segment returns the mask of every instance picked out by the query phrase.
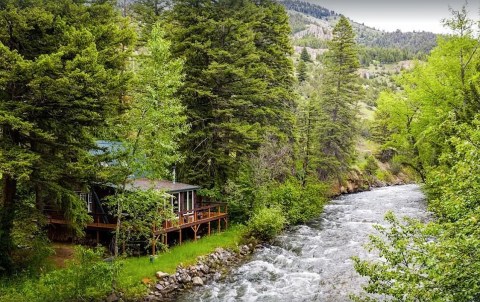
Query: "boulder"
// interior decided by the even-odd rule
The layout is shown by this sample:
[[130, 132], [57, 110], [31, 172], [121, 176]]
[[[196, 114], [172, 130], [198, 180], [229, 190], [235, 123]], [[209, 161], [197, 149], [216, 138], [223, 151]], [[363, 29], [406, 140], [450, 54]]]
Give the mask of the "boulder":
[[196, 286], [202, 286], [204, 285], [204, 281], [199, 277], [194, 277], [192, 280], [193, 285]]
[[169, 275], [168, 273], [163, 273], [165, 272], [157, 271], [159, 272], [155, 272], [157, 273], [155, 274], [158, 279], [162, 279], [170, 276]]

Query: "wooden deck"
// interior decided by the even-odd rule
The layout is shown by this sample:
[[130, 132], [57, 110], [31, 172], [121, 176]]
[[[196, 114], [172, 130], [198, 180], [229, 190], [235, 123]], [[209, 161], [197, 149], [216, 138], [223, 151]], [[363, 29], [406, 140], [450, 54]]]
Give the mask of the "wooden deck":
[[225, 204], [215, 203], [217, 204], [212, 204], [193, 209], [190, 211], [177, 212], [176, 215], [178, 217], [178, 221], [167, 221], [163, 223], [162, 227], [158, 229], [154, 229], [154, 233], [157, 235], [181, 230], [182, 229], [190, 227], [192, 228], [199, 225], [213, 221], [218, 220], [222, 220], [227, 221], [228, 214], [227, 209], [227, 205]]
[[[220, 228], [220, 224], [223, 220], [226, 228], [228, 221], [228, 216], [227, 205], [222, 203], [213, 203], [197, 208], [195, 208], [190, 211], [177, 212], [176, 215], [178, 219], [171, 221], [165, 221], [161, 228], [153, 228], [153, 234], [156, 236], [176, 231], [180, 231], [186, 228], [192, 228], [196, 237], [196, 234], [201, 225], [204, 224], [208, 226], [208, 233], [210, 234], [212, 221], [218, 221], [217, 227]], [[106, 214], [90, 214], [93, 218], [93, 222], [87, 224], [87, 229], [110, 231], [114, 230], [117, 224], [112, 221], [108, 221]], [[49, 211], [46, 213], [49, 224], [63, 225], [67, 225], [68, 223], [63, 217], [61, 213], [57, 211]]]

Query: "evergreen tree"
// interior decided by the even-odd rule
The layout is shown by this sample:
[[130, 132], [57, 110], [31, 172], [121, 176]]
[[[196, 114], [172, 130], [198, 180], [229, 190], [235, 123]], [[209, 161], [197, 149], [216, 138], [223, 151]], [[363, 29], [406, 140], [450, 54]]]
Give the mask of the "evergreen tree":
[[329, 45], [329, 50], [326, 54], [325, 65], [322, 82], [322, 93], [320, 107], [320, 115], [317, 132], [320, 152], [316, 166], [320, 178], [325, 179], [330, 176], [335, 176], [340, 180], [340, 174], [346, 171], [353, 158], [355, 137], [357, 130], [356, 120], [358, 112], [357, 103], [361, 90], [358, 80], [357, 70], [359, 66], [357, 51], [352, 28], [347, 19], [342, 16], [335, 27], [333, 33], [333, 38]]
[[22, 185], [22, 192], [33, 193], [39, 212], [47, 201], [65, 211], [67, 217], [78, 230], [89, 219], [84, 204], [73, 192], [95, 176], [96, 166], [88, 151], [95, 148], [93, 135], [105, 126], [106, 117], [117, 111], [129, 75], [125, 71], [126, 61], [130, 54], [134, 33], [116, 11], [111, 1], [90, 1], [88, 6], [82, 2], [70, 0], [20, 1], [10, 0], [0, 2], [0, 66], [0, 173], [2, 178], [0, 242], [0, 266], [7, 271], [11, 270], [11, 231], [16, 207], [22, 206], [24, 199], [19, 197], [17, 187]]
[[307, 67], [305, 61], [301, 60], [298, 62], [297, 69], [297, 78], [299, 83], [300, 83], [304, 82], [307, 78]]
[[300, 60], [306, 62], [311, 62], [311, 57], [306, 48], [307, 47], [303, 47], [302, 51], [300, 55]]
[[172, 47], [173, 54], [178, 57], [185, 57], [185, 82], [180, 91], [181, 98], [186, 108], [191, 129], [182, 146], [187, 159], [181, 168], [180, 174], [190, 181], [212, 187], [216, 184], [220, 185], [237, 172], [239, 164], [244, 156], [253, 152], [259, 147], [262, 135], [271, 129], [279, 135], [291, 135], [293, 97], [292, 88], [293, 84], [292, 64], [288, 56], [291, 52], [288, 36], [288, 19], [284, 9], [271, 1], [260, 1], [256, 3], [245, 1], [177, 0], [170, 15], [170, 27], [167, 33], [173, 42]]

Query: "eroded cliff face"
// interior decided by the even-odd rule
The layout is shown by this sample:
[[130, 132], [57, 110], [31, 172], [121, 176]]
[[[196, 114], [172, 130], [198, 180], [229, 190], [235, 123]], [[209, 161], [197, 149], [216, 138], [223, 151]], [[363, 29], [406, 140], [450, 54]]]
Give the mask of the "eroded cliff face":
[[368, 191], [374, 188], [389, 186], [408, 184], [414, 183], [413, 177], [401, 172], [396, 175], [388, 174], [388, 176], [383, 179], [379, 179], [378, 177], [369, 175], [358, 170], [353, 170], [349, 171], [341, 185], [336, 181], [332, 183], [330, 193], [332, 197], [337, 196], [344, 194], [355, 193], [359, 192]]

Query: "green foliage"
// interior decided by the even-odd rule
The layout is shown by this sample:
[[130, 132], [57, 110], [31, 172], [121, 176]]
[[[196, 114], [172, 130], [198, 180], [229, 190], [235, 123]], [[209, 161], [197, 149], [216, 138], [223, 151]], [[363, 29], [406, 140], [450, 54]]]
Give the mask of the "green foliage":
[[293, 65], [288, 55], [293, 52], [290, 44], [288, 18], [284, 9], [273, 1], [225, 1], [219, 2], [204, 0], [197, 3], [185, 0], [177, 0], [169, 14], [168, 36], [172, 41], [173, 56], [185, 58], [185, 82], [179, 94], [183, 103], [187, 108], [188, 120], [192, 129], [183, 142], [182, 150], [186, 156], [186, 161], [180, 168], [180, 176], [191, 182], [201, 183], [210, 188], [223, 185], [227, 179], [234, 177], [244, 157], [256, 152], [263, 136], [268, 131], [276, 132], [280, 136], [291, 136], [292, 115], [290, 108], [293, 107]]
[[305, 61], [301, 60], [298, 62], [297, 69], [297, 79], [299, 83], [300, 83], [304, 82], [307, 78], [307, 67]]
[[311, 62], [311, 58], [309, 53], [306, 48], [305, 46], [302, 50], [302, 51], [300, 55], [300, 60], [301, 60], [305, 62]]
[[359, 47], [359, 61], [362, 66], [368, 66], [375, 62], [379, 62], [383, 64], [393, 63], [411, 59], [415, 58], [415, 54], [412, 53], [405, 49], [393, 48], [371, 47]]
[[324, 49], [328, 47], [328, 45], [327, 41], [321, 40], [315, 36], [306, 34], [300, 38], [298, 38], [294, 39], [294, 45], [297, 45], [303, 47], [309, 47], [315, 49]]
[[115, 217], [121, 208], [121, 225], [116, 231], [118, 245], [124, 242], [133, 241], [145, 241], [150, 245], [157, 242], [157, 238], [152, 236], [152, 226], [157, 225], [162, 225], [163, 221], [170, 220], [174, 220], [175, 218], [170, 202], [170, 195], [156, 189], [142, 190], [126, 191], [111, 196], [107, 203], [116, 211], [112, 213]]
[[329, 45], [329, 50], [326, 54], [325, 67], [322, 80], [322, 88], [318, 122], [315, 135], [318, 142], [318, 150], [320, 154], [316, 157], [317, 163], [315, 163], [318, 175], [322, 180], [332, 176], [340, 179], [340, 175], [346, 171], [354, 157], [354, 142], [357, 132], [356, 122], [358, 113], [358, 109], [356, 105], [361, 93], [361, 89], [356, 72], [359, 66], [355, 41], [351, 25], [345, 17], [341, 17], [333, 32], [333, 38]]
[[25, 205], [16, 193], [21, 189], [34, 193], [37, 210], [42, 211], [46, 203], [64, 211], [74, 230], [80, 233], [85, 223], [89, 221], [86, 209], [74, 192], [94, 178], [100, 163], [92, 158], [89, 150], [95, 148], [94, 135], [107, 127], [106, 120], [118, 111], [130, 74], [125, 69], [135, 38], [134, 31], [116, 11], [111, 1], [93, 1], [88, 5], [78, 1], [12, 1], [1, 2], [0, 19], [0, 172], [2, 176], [2, 184], [0, 226], [1, 230], [0, 266], [11, 272], [11, 252], [13, 248], [11, 236], [16, 205]]
[[[472, 216], [461, 220], [454, 224], [441, 224], [433, 223], [425, 225], [417, 221], [408, 219], [403, 222], [394, 217], [392, 213], [387, 214], [386, 219], [389, 223], [389, 227], [375, 227], [381, 232], [379, 236], [371, 236], [369, 248], [378, 252], [384, 261], [369, 262], [354, 258], [356, 270], [362, 275], [370, 277], [368, 283], [364, 288], [367, 293], [385, 295], [393, 301], [476, 301], [479, 297], [480, 282], [479, 275], [480, 262], [478, 262], [480, 241], [478, 235], [478, 212]], [[364, 294], [354, 298], [353, 301], [374, 301], [372, 296]]]
[[[117, 226], [115, 232], [115, 255], [118, 255], [118, 244], [132, 239], [149, 238], [152, 225], [160, 225], [163, 220], [170, 218], [171, 208], [167, 206], [167, 198], [164, 194], [153, 189], [145, 191], [132, 191], [133, 188], [126, 188], [132, 175], [146, 177], [150, 179], [168, 178], [171, 165], [181, 159], [178, 152], [180, 136], [186, 133], [187, 129], [185, 121], [184, 108], [174, 96], [183, 79], [182, 70], [183, 64], [182, 60], [172, 58], [169, 51], [171, 44], [163, 38], [164, 34], [159, 25], [155, 25], [147, 44], [147, 53], [138, 58], [139, 68], [134, 82], [135, 88], [132, 92], [132, 99], [124, 113], [113, 120], [114, 125], [111, 130], [116, 138], [120, 141], [121, 147], [113, 151], [114, 162], [121, 163], [107, 168], [107, 177], [110, 182], [117, 185], [116, 194], [110, 198], [110, 208], [114, 210], [112, 214], [117, 218]], [[126, 214], [128, 219], [121, 221]]]
[[456, 221], [464, 217], [470, 212], [477, 211], [480, 207], [480, 177], [478, 164], [480, 161], [480, 153], [478, 147], [480, 143], [480, 116], [477, 115], [473, 120], [471, 125], [462, 123], [451, 126], [456, 134], [449, 139], [451, 149], [445, 151], [439, 159], [439, 164], [435, 170], [430, 170], [427, 176], [426, 190], [430, 201], [429, 205], [431, 210], [443, 221]]
[[368, 155], [362, 167], [361, 167], [362, 169], [366, 174], [373, 177], [379, 168], [378, 164], [374, 156], [370, 155]]
[[54, 252], [47, 237], [45, 230], [45, 218], [43, 214], [38, 211], [32, 198], [25, 197], [24, 202], [25, 204], [16, 208], [15, 219], [13, 222], [12, 235], [12, 241], [16, 249], [11, 253], [15, 267], [15, 271], [26, 273], [33, 276], [38, 276], [41, 272], [45, 272], [51, 265], [48, 258]]
[[186, 266], [195, 264], [198, 260], [199, 256], [207, 255], [215, 251], [219, 247], [223, 248], [236, 249], [242, 242], [246, 231], [246, 227], [242, 225], [231, 225], [227, 230], [204, 237], [196, 241], [185, 242], [181, 245], [175, 246], [164, 252], [157, 255], [152, 263], [148, 256], [140, 257], [131, 257], [122, 261], [122, 269], [118, 277], [118, 287], [125, 295], [129, 300], [137, 300], [143, 298], [147, 289], [140, 281], [144, 278], [148, 278], [154, 280], [156, 271], [160, 271], [173, 274], [179, 265]]
[[294, 179], [290, 179], [282, 184], [275, 184], [271, 186], [269, 194], [267, 197], [268, 204], [279, 206], [284, 214], [287, 224], [293, 225], [306, 222], [320, 215], [323, 209], [323, 205], [325, 204], [326, 186], [319, 183], [309, 183], [304, 187], [302, 187], [301, 183]]
[[43, 275], [39, 278], [34, 280], [29, 280], [23, 283], [18, 287], [12, 287], [8, 288], [0, 296], [0, 301], [59, 301], [73, 301], [100, 300], [106, 296], [115, 289], [115, 284], [120, 268], [120, 262], [115, 261], [109, 262], [102, 260], [103, 254], [103, 249], [94, 250], [80, 247], [76, 247], [74, 260], [70, 262], [67, 268], [50, 272]]
[[258, 209], [249, 221], [247, 225], [248, 231], [249, 236], [252, 236], [261, 240], [271, 240], [282, 231], [285, 226], [287, 222], [285, 217], [283, 215], [282, 210], [278, 207], [272, 207], [270, 208], [265, 207]]
[[[479, 218], [480, 202], [479, 156], [480, 128], [478, 102], [478, 71], [476, 67], [480, 59], [477, 50], [480, 42], [474, 36], [465, 8], [459, 11], [452, 10], [453, 17], [444, 22], [456, 33], [445, 40], [440, 40], [425, 64], [420, 64], [410, 73], [403, 74], [398, 81], [402, 84], [402, 91], [395, 94], [385, 94], [380, 98], [375, 132], [385, 134], [384, 147], [396, 151], [393, 161], [415, 169], [427, 183], [425, 187], [429, 201], [429, 209], [436, 215], [437, 221], [425, 224], [407, 219], [404, 224], [390, 214], [385, 218], [391, 224], [389, 228], [377, 227], [381, 236], [371, 236], [370, 248], [380, 253], [383, 261], [369, 262], [355, 258], [355, 267], [361, 275], [370, 277], [365, 289], [368, 294], [384, 294], [392, 301], [476, 301], [480, 299], [480, 280], [479, 276], [480, 262]], [[355, 301], [372, 301], [373, 296], [361, 295]]]

